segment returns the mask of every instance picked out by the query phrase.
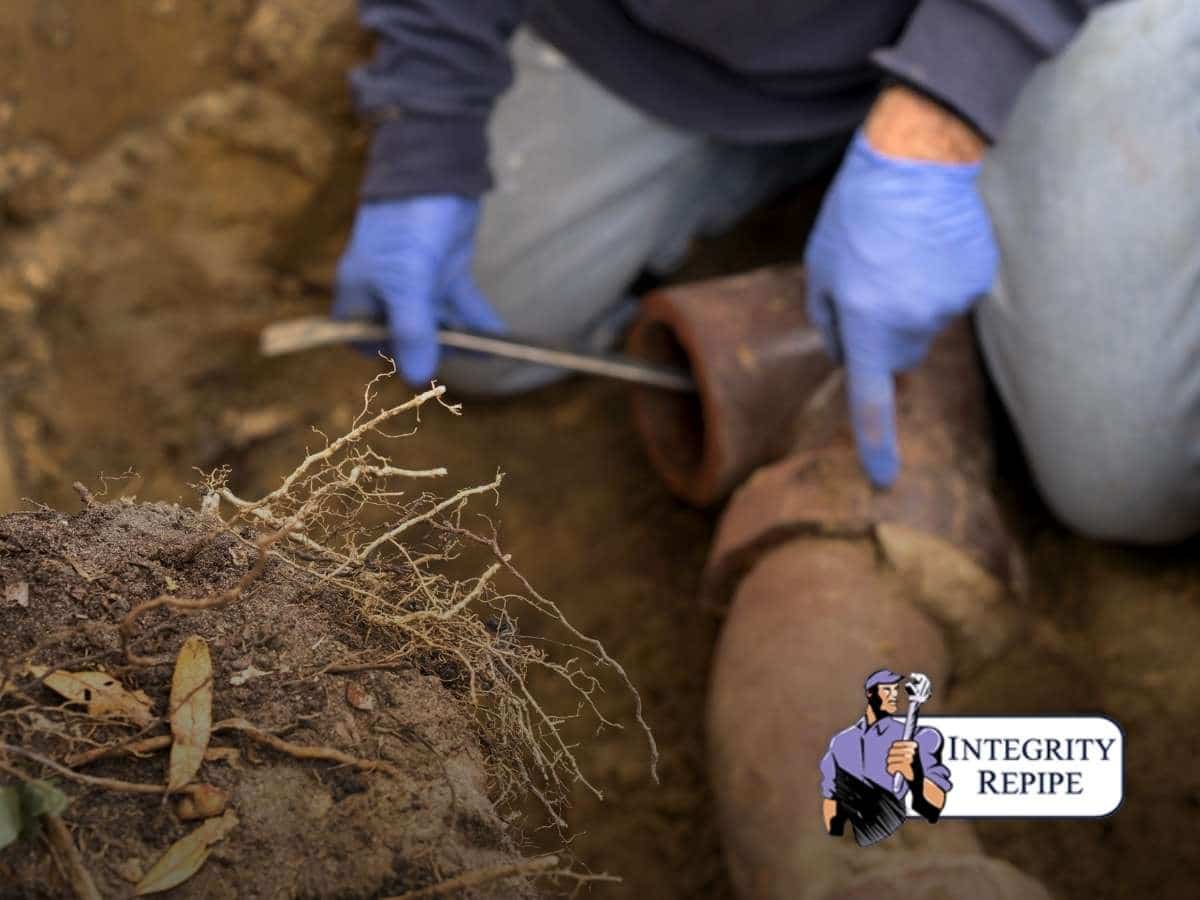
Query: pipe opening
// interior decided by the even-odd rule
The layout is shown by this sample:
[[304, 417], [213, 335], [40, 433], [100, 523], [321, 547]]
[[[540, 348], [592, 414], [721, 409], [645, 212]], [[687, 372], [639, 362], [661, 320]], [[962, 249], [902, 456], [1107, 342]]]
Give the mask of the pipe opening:
[[[705, 448], [705, 426], [700, 393], [687, 393], [637, 386], [633, 392], [635, 416], [653, 463], [673, 487], [692, 482], [700, 468]], [[671, 329], [662, 322], [648, 321], [637, 330], [634, 350], [638, 356], [652, 362], [694, 372], [689, 357]]]

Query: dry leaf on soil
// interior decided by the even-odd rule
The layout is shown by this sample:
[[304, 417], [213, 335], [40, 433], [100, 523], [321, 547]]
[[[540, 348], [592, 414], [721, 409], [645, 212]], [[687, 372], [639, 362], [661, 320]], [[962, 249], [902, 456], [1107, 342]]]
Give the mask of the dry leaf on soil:
[[245, 684], [249, 681], [256, 678], [272, 674], [272, 672], [258, 669], [252, 665], [239, 671], [232, 675], [229, 680], [231, 685], [240, 686]]
[[198, 871], [207, 859], [210, 846], [225, 837], [239, 822], [234, 810], [228, 810], [219, 818], [209, 819], [189, 834], [172, 844], [134, 889], [138, 896], [167, 890], [180, 884]]
[[171, 749], [167, 791], [177, 790], [190, 782], [201, 767], [211, 734], [212, 682], [212, 665], [207, 643], [200, 636], [192, 636], [185, 641], [179, 652], [172, 680], [170, 699], [170, 720], [173, 742]]
[[155, 719], [150, 698], [142, 691], [129, 692], [111, 675], [101, 671], [69, 672], [61, 670], [48, 674], [43, 681], [45, 685], [70, 701], [85, 703], [89, 715], [97, 717], [116, 717], [125, 718], [140, 726], [147, 726]]

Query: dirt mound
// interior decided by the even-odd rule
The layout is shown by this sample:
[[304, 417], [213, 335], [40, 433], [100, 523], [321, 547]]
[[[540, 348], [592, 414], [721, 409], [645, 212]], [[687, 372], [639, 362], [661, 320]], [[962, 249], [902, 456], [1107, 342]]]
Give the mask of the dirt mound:
[[[199, 827], [215, 835], [211, 859], [175, 889], [177, 897], [379, 897], [464, 879], [485, 896], [532, 896], [526, 875], [587, 880], [604, 877], [571, 873], [552, 856], [522, 860], [513, 823], [522, 802], [534, 796], [550, 820], [565, 830], [561, 813], [573, 785], [589, 785], [559, 727], [589, 708], [606, 725], [591, 701], [602, 668], [625, 674], [597, 643], [578, 632], [514, 570], [495, 539], [462, 526], [468, 501], [497, 489], [500, 479], [443, 498], [410, 485], [446, 474], [442, 468], [402, 469], [377, 449], [385, 427], [443, 394], [436, 387], [396, 407], [375, 411], [371, 387], [352, 430], [316, 449], [272, 491], [256, 501], [239, 498], [220, 469], [201, 481], [201, 513], [172, 504], [102, 503], [77, 484], [85, 508], [72, 517], [47, 508], [0, 517], [0, 764], [7, 790], [46, 791], [48, 782], [71, 798], [63, 817], [76, 831], [68, 838], [55, 818], [0, 810], [0, 829], [46, 820], [58, 843], [50, 855], [21, 840], [0, 851], [0, 873], [25, 896], [63, 896], [74, 844], [83, 854], [72, 888], [92, 878], [106, 897], [146, 892], [168, 848]], [[518, 631], [521, 606], [553, 624], [587, 661], [554, 662]], [[574, 694], [575, 713], [564, 717], [542, 705], [526, 685], [534, 671], [557, 678]], [[523, 595], [495, 586], [505, 575]]]
[[[471, 724], [439, 677], [412, 668], [315, 675], [327, 661], [380, 647], [355, 623], [345, 595], [272, 560], [239, 602], [188, 616], [163, 615], [138, 647], [143, 654], [173, 653], [189, 635], [202, 635], [212, 652], [214, 721], [243, 719], [295, 746], [327, 748], [391, 764], [386, 775], [323, 760], [299, 760], [233, 730], [214, 734], [211, 746], [237, 750], [204, 763], [199, 778], [227, 793], [241, 823], [214, 850], [212, 860], [175, 892], [180, 897], [370, 896], [402, 892], [458, 872], [518, 859], [508, 829], [488, 800], [482, 750]], [[130, 691], [143, 690], [160, 718], [168, 708], [172, 666], [131, 667], [125, 662], [117, 625], [133, 606], [162, 593], [200, 597], [234, 588], [254, 563], [241, 541], [190, 511], [170, 504], [95, 504], [70, 517], [48, 510], [0, 517], [0, 578], [6, 586], [22, 585], [23, 602], [5, 608], [0, 656], [72, 672], [104, 669]], [[195, 828], [158, 794], [133, 793], [58, 780], [73, 801], [65, 814], [102, 896], [123, 896], [171, 843]], [[13, 678], [0, 724], [3, 742], [56, 760], [164, 732], [161, 727], [118, 724], [70, 705], [30, 676]], [[3, 879], [27, 896], [60, 897], [70, 894], [49, 854], [20, 841], [0, 854]], [[166, 749], [135, 757], [120, 755], [77, 767], [86, 776], [150, 785], [165, 784]], [[498, 883], [489, 896], [519, 895], [514, 883]], [[10, 754], [9, 760], [33, 773], [37, 767]]]

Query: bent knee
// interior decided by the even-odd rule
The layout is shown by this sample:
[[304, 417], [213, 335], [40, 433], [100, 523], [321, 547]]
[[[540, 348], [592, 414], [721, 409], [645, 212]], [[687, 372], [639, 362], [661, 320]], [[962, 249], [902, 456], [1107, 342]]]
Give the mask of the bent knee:
[[1167, 314], [1184, 308], [1184, 293], [1150, 292], [1161, 300], [1142, 315], [1122, 313], [1136, 293], [1099, 293], [1064, 304], [1052, 288], [1018, 293], [1003, 278], [978, 310], [977, 323], [987, 365], [1020, 438], [1042, 495], [1060, 520], [1077, 532], [1096, 539], [1139, 544], [1169, 543], [1200, 533], [1200, 373], [1193, 374], [1191, 351], [1200, 321], [1196, 316]]
[[1135, 430], [1138, 423], [1130, 422], [1130, 431], [1120, 435], [1109, 420], [1099, 434], [1077, 433], [1074, 440], [1058, 432], [1043, 435], [1018, 425], [1041, 493], [1056, 516], [1074, 531], [1093, 539], [1136, 544], [1162, 544], [1182, 540], [1200, 532], [1200, 459], [1195, 442], [1170, 434], [1149, 435]]

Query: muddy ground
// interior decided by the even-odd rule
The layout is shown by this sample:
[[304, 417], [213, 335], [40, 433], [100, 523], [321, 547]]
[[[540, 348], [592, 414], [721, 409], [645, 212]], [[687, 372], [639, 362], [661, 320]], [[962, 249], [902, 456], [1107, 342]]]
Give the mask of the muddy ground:
[[[348, 0], [212, 0], [208, 2], [13, 0], [0, 6], [0, 241], [0, 510], [29, 508], [21, 497], [67, 510], [79, 504], [70, 483], [136, 470], [137, 477], [111, 487], [146, 499], [191, 502], [195, 470], [230, 464], [239, 493], [273, 488], [311, 440], [309, 424], [333, 433], [349, 424], [375, 363], [333, 348], [295, 359], [263, 361], [255, 353], [255, 334], [268, 320], [326, 309], [330, 274], [350, 219], [363, 137], [349, 116], [341, 73], [363, 46]], [[574, 381], [511, 402], [464, 402], [464, 416], [429, 415], [404, 458], [447, 467], [460, 487], [507, 472], [497, 518], [505, 545], [531, 581], [623, 662], [642, 693], [663, 754], [661, 787], [649, 781], [645, 744], [632, 727], [626, 695], [613, 691], [604, 702], [626, 730], [579, 734], [581, 764], [607, 795], [602, 804], [581, 789], [569, 817], [579, 856], [593, 869], [622, 875], [624, 886], [594, 888], [598, 896], [728, 897], [704, 776], [702, 721], [706, 670], [719, 621], [693, 600], [715, 515], [682, 507], [656, 482], [637, 445], [622, 388]], [[1031, 607], [1043, 621], [1042, 640], [992, 664], [956, 689], [948, 703], [969, 712], [1102, 712], [1122, 723], [1128, 739], [1126, 804], [1104, 821], [990, 822], [979, 826], [989, 850], [1040, 877], [1062, 897], [1118, 897], [1135, 890], [1190, 897], [1200, 854], [1186, 837], [1200, 810], [1199, 739], [1186, 722], [1200, 679], [1193, 648], [1200, 631], [1200, 569], [1195, 544], [1162, 552], [1098, 547], [1065, 535], [1048, 521], [1007, 443], [1005, 483], [1030, 560]], [[710, 247], [692, 271], [710, 271], [723, 265]], [[746, 263], [745, 232], [732, 253]]]

